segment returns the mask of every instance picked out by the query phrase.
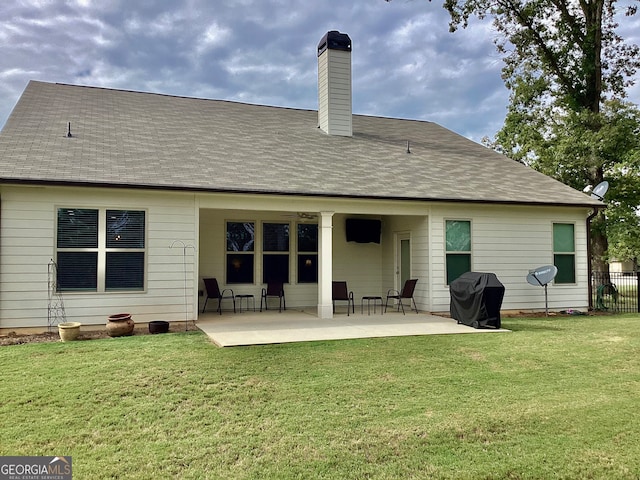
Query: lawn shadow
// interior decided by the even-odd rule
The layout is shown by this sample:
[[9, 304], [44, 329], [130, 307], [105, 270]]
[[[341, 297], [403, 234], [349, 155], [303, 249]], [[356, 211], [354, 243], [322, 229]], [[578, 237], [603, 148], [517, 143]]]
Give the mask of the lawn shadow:
[[520, 318], [516, 320], [512, 319], [503, 319], [501, 323], [503, 328], [516, 332], [523, 331], [521, 332], [534, 331], [561, 331], [565, 329], [555, 323], [559, 319], [556, 317], [551, 317], [549, 318], [540, 318], [524, 319]]

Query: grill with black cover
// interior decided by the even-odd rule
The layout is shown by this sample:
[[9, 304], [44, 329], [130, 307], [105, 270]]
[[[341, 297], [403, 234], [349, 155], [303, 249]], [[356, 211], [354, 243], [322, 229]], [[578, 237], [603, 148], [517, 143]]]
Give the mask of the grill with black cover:
[[505, 288], [494, 273], [468, 272], [463, 274], [450, 284], [450, 314], [457, 322], [477, 328], [484, 327], [490, 327], [501, 328], [500, 311], [504, 295]]

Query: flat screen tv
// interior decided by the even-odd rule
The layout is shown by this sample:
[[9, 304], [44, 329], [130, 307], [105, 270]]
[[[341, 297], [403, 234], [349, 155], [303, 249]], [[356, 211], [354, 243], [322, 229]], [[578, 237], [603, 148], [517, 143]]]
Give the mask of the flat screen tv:
[[345, 225], [346, 231], [346, 238], [347, 242], [366, 243], [380, 243], [381, 229], [381, 221], [373, 219], [348, 218]]

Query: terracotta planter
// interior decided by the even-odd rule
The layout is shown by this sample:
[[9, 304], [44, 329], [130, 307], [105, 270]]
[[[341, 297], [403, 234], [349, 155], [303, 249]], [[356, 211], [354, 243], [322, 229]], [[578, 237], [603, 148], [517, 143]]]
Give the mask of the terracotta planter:
[[165, 321], [152, 321], [148, 323], [149, 332], [152, 334], [167, 333], [169, 329], [169, 322]]
[[127, 336], [132, 335], [135, 325], [134, 321], [131, 318], [131, 314], [126, 313], [122, 313], [109, 316], [106, 325], [107, 334], [111, 337]]
[[80, 333], [80, 329], [81, 323], [77, 322], [65, 322], [63, 323], [59, 323], [58, 326], [59, 336], [63, 342], [73, 341], [77, 339]]

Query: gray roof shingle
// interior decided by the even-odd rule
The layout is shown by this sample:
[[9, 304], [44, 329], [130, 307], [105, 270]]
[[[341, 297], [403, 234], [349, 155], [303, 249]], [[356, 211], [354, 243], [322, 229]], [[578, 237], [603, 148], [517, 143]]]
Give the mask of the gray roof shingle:
[[[353, 137], [328, 136], [317, 127], [317, 111], [312, 111], [109, 89], [31, 81], [27, 86], [0, 135], [0, 182], [64, 183], [173, 189], [446, 201], [597, 206], [602, 204], [584, 194], [431, 122], [353, 115]], [[66, 137], [68, 121], [73, 137]], [[409, 140], [411, 153], [406, 153]]]

